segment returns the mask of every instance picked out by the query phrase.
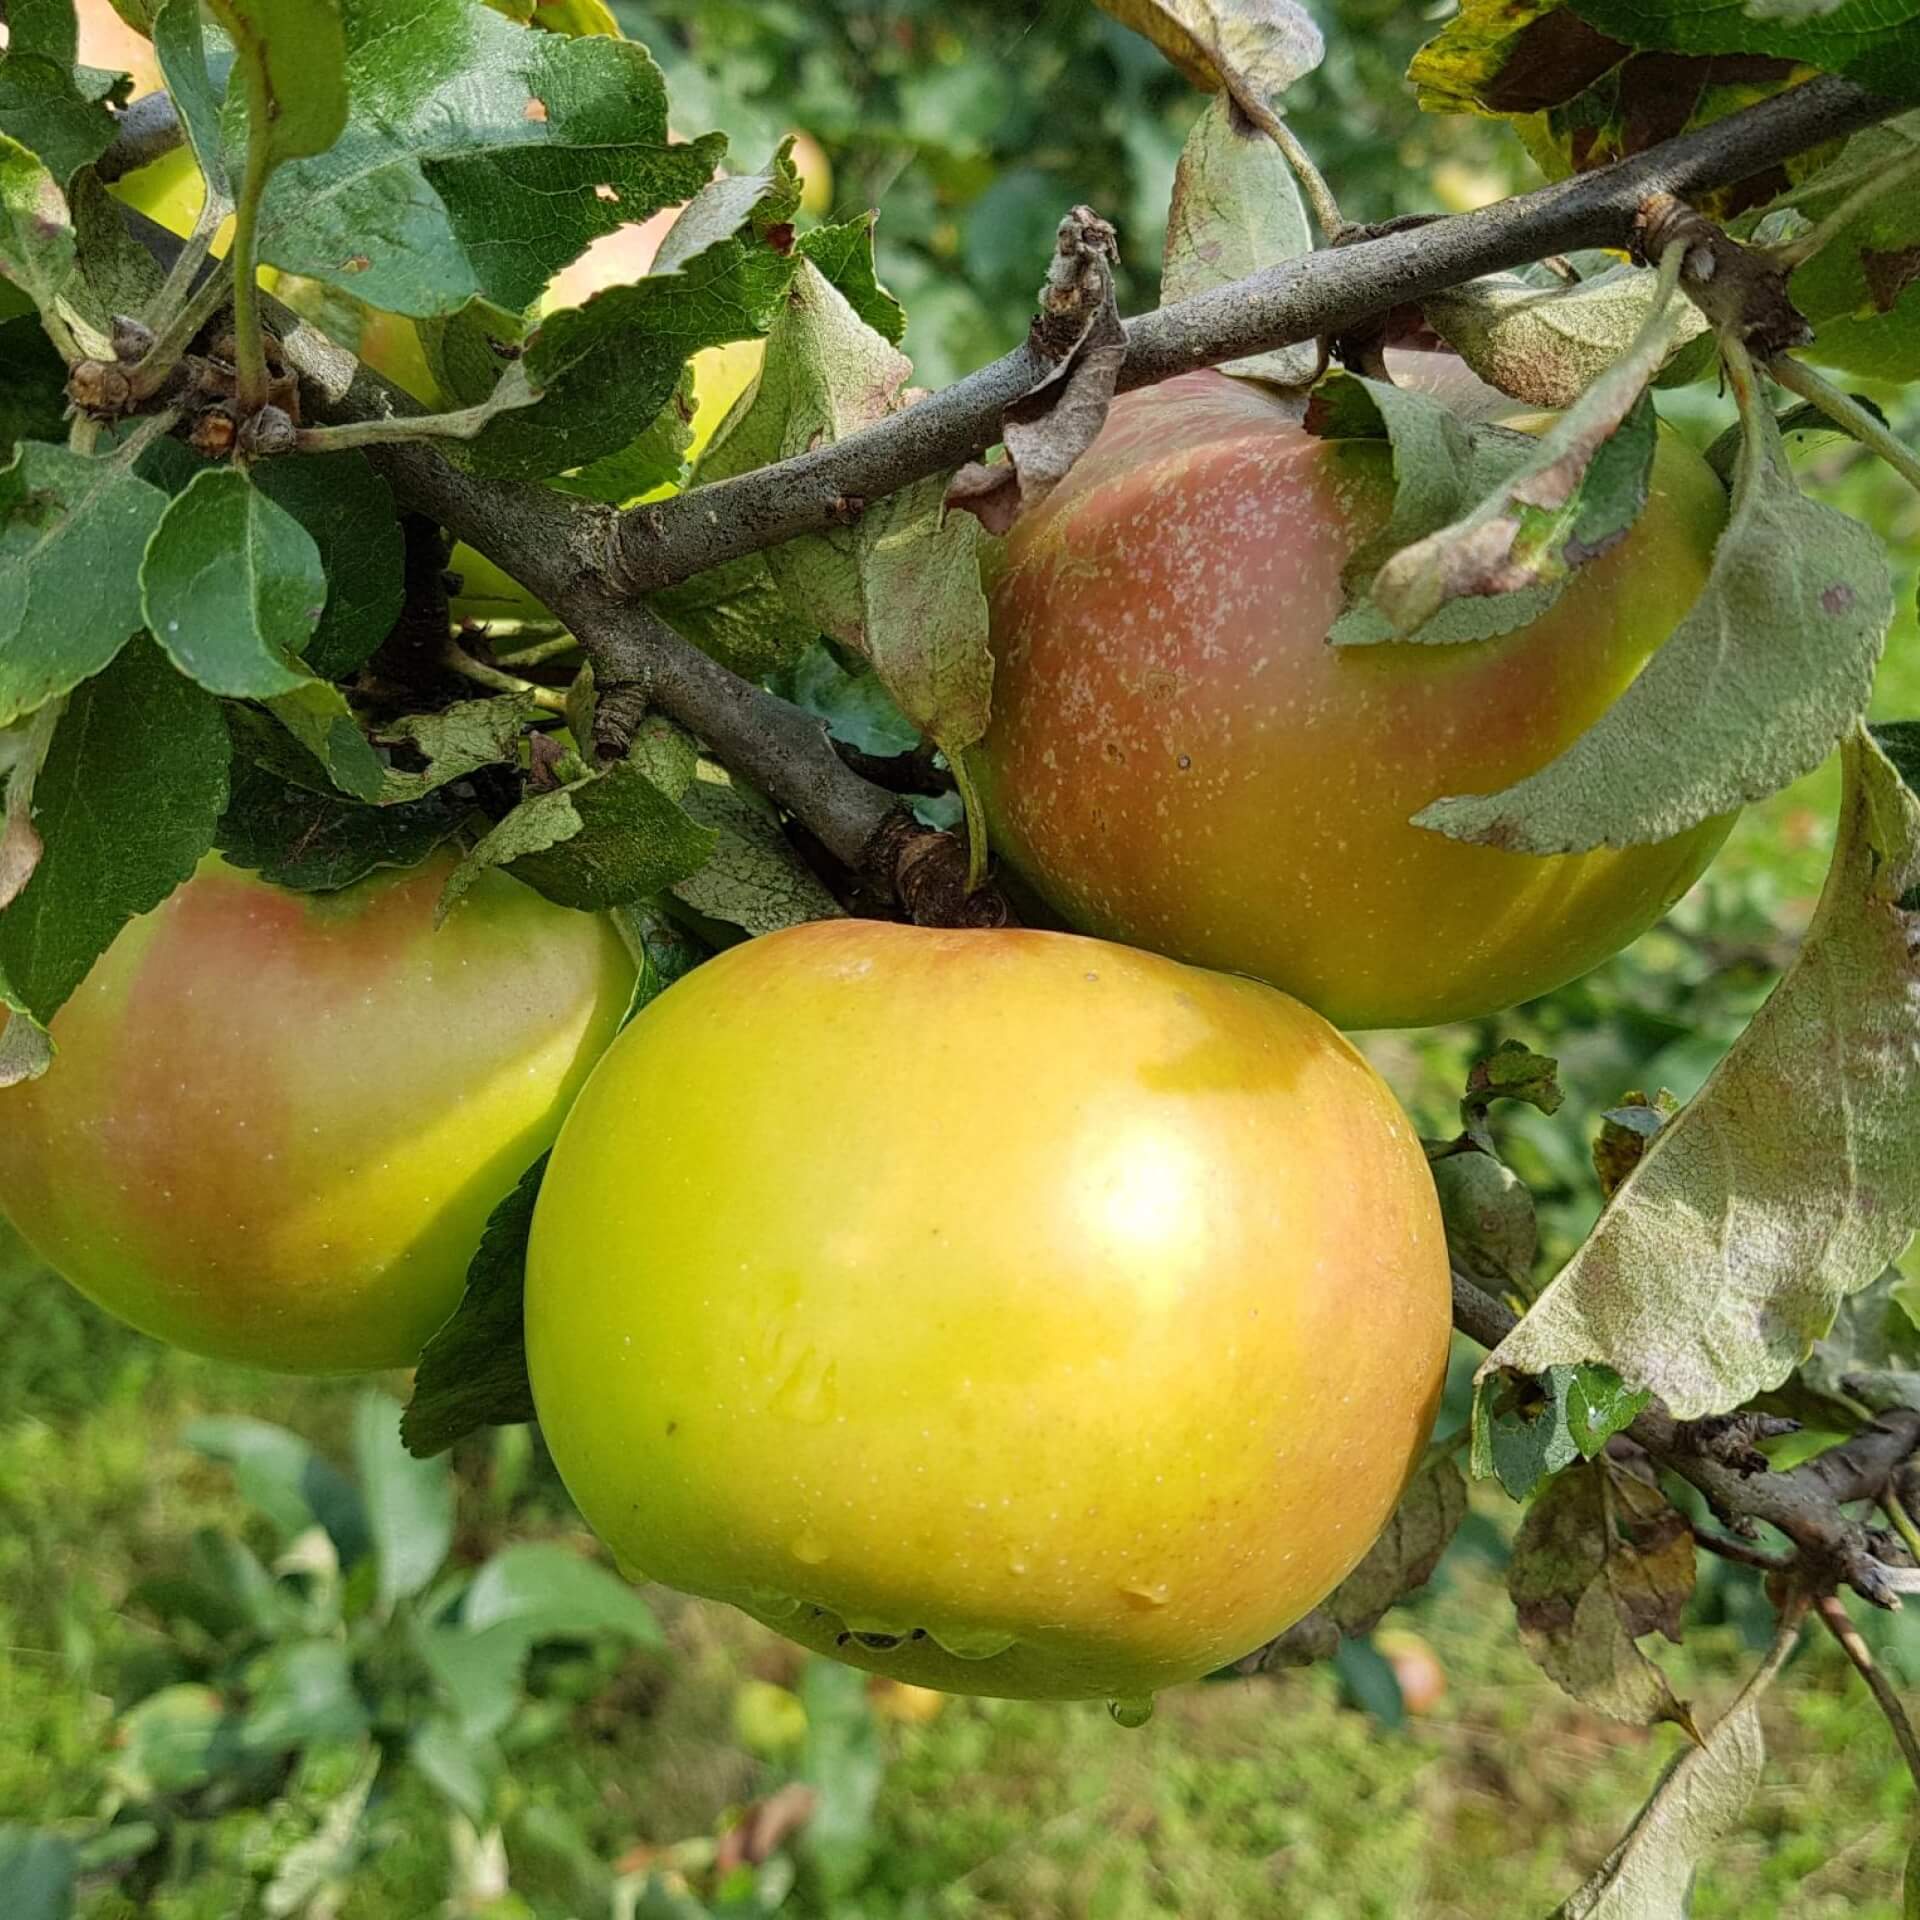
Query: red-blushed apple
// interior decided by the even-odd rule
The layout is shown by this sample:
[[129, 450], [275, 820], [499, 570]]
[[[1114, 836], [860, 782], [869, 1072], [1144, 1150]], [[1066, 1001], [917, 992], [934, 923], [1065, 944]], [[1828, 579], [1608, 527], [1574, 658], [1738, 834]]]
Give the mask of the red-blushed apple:
[[1433, 1184], [1411, 1126], [1378, 1076], [1325, 1020], [1271, 988], [1068, 934], [935, 930], [843, 920], [808, 924], [734, 947], [678, 982], [636, 1018], [590, 1077], [556, 1145], [535, 1213], [526, 1278], [526, 1351], [544, 1434], [576, 1503], [628, 1571], [737, 1605], [799, 1642], [913, 1685], [992, 1695], [1133, 1700], [1241, 1657], [1314, 1606], [1367, 1551], [1421, 1457], [1437, 1406], [1450, 1330], [1450, 1278]]
[[993, 721], [976, 757], [995, 848], [1074, 927], [1273, 982], [1346, 1027], [1414, 1025], [1488, 1014], [1549, 990], [1593, 967], [1645, 931], [1703, 871], [1731, 824], [1719, 818], [1661, 844], [1544, 858], [1459, 843], [1410, 823], [1435, 798], [1503, 789], [1552, 760], [1617, 699], [1698, 596], [1726, 510], [1722, 486], [1696, 453], [1663, 433], [1646, 508], [1626, 540], [1578, 572], [1550, 610], [1526, 629], [1471, 644], [1327, 645], [1343, 603], [1342, 567], [1386, 523], [1394, 497], [1390, 453], [1384, 442], [1319, 440], [1267, 391], [1206, 371], [1121, 397], [1093, 448], [1009, 536], [992, 584]]
[[456, 857], [445, 849], [412, 870], [377, 874], [339, 893], [293, 894], [209, 857], [185, 886], [124, 930], [51, 1023], [56, 1056], [44, 1077], [0, 1092], [0, 1209], [46, 1262], [103, 1307], [152, 1335], [198, 1353], [296, 1373], [408, 1366], [458, 1301], [488, 1214], [554, 1138], [573, 1096], [624, 1017], [635, 975], [625, 947], [608, 920], [555, 906], [503, 873], [484, 873], [436, 931], [432, 916]]

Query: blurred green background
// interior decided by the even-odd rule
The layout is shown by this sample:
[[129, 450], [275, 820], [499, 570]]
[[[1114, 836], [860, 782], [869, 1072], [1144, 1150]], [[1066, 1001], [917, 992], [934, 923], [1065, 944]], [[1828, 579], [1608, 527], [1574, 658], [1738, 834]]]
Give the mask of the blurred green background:
[[[421, 1502], [444, 1549], [393, 1619], [421, 1618], [510, 1542], [595, 1554], [532, 1434], [514, 1430], [458, 1450], [449, 1482], [381, 1455], [359, 1383], [290, 1382], [170, 1354], [102, 1317], [0, 1237], [0, 1820], [91, 1836], [109, 1816], [165, 1835], [135, 1866], [94, 1840], [77, 1910], [86, 1919], [230, 1920], [255, 1913], [375, 1920], [436, 1914], [677, 1916], [778, 1911], [846, 1920], [1454, 1917], [1546, 1913], [1605, 1854], [1680, 1738], [1615, 1727], [1559, 1695], [1518, 1648], [1500, 1577], [1515, 1512], [1488, 1488], [1437, 1579], [1377, 1639], [1339, 1667], [1184, 1689], [1136, 1732], [1089, 1708], [930, 1699], [812, 1664], [738, 1615], [659, 1592], [625, 1615], [595, 1588], [527, 1630], [491, 1736], [504, 1772], [483, 1784], [443, 1711], [469, 1679], [419, 1662], [416, 1641], [378, 1621], [379, 1554], [358, 1563], [310, 1521], [356, 1477], [366, 1515]], [[1152, 305], [1169, 179], [1196, 100], [1146, 46], [1079, 1], [867, 5], [818, 0], [615, 0], [624, 24], [663, 58], [685, 131], [722, 125], [753, 160], [791, 127], [813, 133], [833, 162], [837, 213], [878, 206], [883, 271], [907, 304], [920, 380], [944, 383], [1018, 338], [1060, 213], [1084, 199], [1121, 222], [1128, 309]], [[1672, 920], [1587, 980], [1485, 1027], [1374, 1037], [1367, 1045], [1427, 1133], [1449, 1132], [1466, 1062], [1508, 1035], [1558, 1055], [1569, 1101], [1558, 1115], [1501, 1114], [1508, 1153], [1539, 1195], [1548, 1258], [1564, 1258], [1598, 1209], [1588, 1150], [1599, 1113], [1633, 1088], [1690, 1094], [1770, 987], [1810, 914], [1830, 847], [1836, 783], [1831, 767], [1753, 813]], [[1893, 1917], [1912, 1813], [1906, 1778], [1877, 1717], [1823, 1641], [1768, 1701], [1769, 1778], [1698, 1890], [1697, 1915]], [[1469, 205], [1528, 182], [1528, 164], [1498, 128], [1420, 117], [1399, 76], [1433, 21], [1390, 3], [1319, 6], [1332, 51], [1290, 111], [1354, 216]], [[1885, 716], [1920, 716], [1920, 657], [1913, 617], [1920, 503], [1853, 449], [1803, 450], [1810, 477], [1893, 541], [1903, 610], [1878, 695]], [[1707, 1566], [1685, 1647], [1665, 1655], [1679, 1691], [1710, 1717], [1727, 1701], [1767, 1615], [1750, 1575]], [[1920, 1630], [1911, 1613], [1871, 1625], [1900, 1680], [1920, 1683]], [[302, 1435], [314, 1459], [248, 1429], [195, 1427], [212, 1416], [251, 1415]], [[1687, 432], [1710, 438], [1727, 409], [1704, 392], [1669, 407]], [[781, 1790], [798, 1782], [818, 1795], [807, 1827], [783, 1833]], [[210, 1743], [244, 1701], [251, 1744], [242, 1763]], [[1380, 1651], [1408, 1660], [1403, 1698]]]

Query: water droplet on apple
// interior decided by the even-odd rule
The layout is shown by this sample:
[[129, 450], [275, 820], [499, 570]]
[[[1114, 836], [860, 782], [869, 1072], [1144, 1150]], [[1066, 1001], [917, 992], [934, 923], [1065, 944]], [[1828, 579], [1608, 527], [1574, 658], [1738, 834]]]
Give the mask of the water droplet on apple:
[[808, 1566], [817, 1566], [825, 1563], [829, 1557], [829, 1547], [812, 1532], [802, 1532], [791, 1541], [790, 1550], [795, 1559]]
[[1170, 1590], [1166, 1582], [1132, 1582], [1122, 1585], [1121, 1592], [1125, 1598], [1136, 1605], [1148, 1608], [1158, 1608], [1166, 1605], [1170, 1597]]
[[1137, 1729], [1146, 1725], [1152, 1717], [1154, 1710], [1154, 1701], [1151, 1695], [1143, 1697], [1110, 1699], [1107, 1704], [1109, 1714], [1115, 1723], [1128, 1729]]
[[931, 1627], [927, 1629], [930, 1639], [956, 1658], [964, 1660], [984, 1660], [996, 1657], [1016, 1644], [1017, 1636], [991, 1628], [973, 1628], [957, 1626]]

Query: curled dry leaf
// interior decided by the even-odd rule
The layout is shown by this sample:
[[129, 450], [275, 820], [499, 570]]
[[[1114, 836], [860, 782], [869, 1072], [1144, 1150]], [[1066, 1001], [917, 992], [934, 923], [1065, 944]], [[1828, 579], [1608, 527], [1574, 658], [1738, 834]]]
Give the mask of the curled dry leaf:
[[958, 471], [946, 491], [945, 506], [974, 514], [991, 533], [1006, 533], [1021, 513], [1045, 498], [1101, 432], [1127, 349], [1115, 299], [1112, 272], [1118, 246], [1113, 228], [1087, 207], [1077, 207], [1060, 224], [1055, 254], [1030, 338], [1051, 364], [1048, 373], [1003, 415], [1004, 461], [991, 465], [974, 462]]
[[1555, 1365], [1598, 1360], [1659, 1393], [1679, 1419], [1722, 1412], [1780, 1384], [1828, 1328], [1841, 1301], [1882, 1275], [1920, 1224], [1920, 1063], [1920, 802], [1863, 728], [1845, 748], [1841, 834], [1821, 901], [1796, 963], [1696, 1096], [1661, 1131], [1582, 1247], [1480, 1370], [1540, 1373]]
[[1642, 1726], [1670, 1720], [1693, 1731], [1691, 1719], [1661, 1672], [1634, 1643], [1654, 1631], [1677, 1643], [1695, 1579], [1695, 1548], [1690, 1524], [1657, 1487], [1600, 1460], [1564, 1471], [1535, 1499], [1516, 1538], [1507, 1581], [1522, 1640], [1536, 1663], [1570, 1696], [1610, 1717]]

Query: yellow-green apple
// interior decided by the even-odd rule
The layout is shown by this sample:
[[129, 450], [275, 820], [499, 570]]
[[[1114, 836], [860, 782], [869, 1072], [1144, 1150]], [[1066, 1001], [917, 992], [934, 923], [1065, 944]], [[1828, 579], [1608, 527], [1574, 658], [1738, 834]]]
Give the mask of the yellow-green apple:
[[833, 920], [754, 939], [701, 966], [648, 1007], [604, 1056], [562, 1130], [536, 1207], [527, 1268], [526, 1349], [543, 1431], [574, 1498], [629, 1572], [732, 1603], [803, 1644], [914, 1685], [996, 1696], [1137, 1698], [1241, 1657], [1317, 1604], [1368, 1549], [1419, 1459], [1434, 1417], [1449, 1337], [1449, 1275], [1433, 1186], [1411, 1126], [1372, 1068], [1317, 1014], [1267, 987], [1064, 933], [933, 930]]
[[44, 1078], [0, 1092], [0, 1208], [45, 1261], [103, 1307], [154, 1336], [200, 1353], [289, 1372], [332, 1372], [408, 1365], [457, 1303], [488, 1214], [553, 1139], [575, 1092], [620, 1025], [635, 976], [624, 946], [607, 920], [557, 907], [501, 872], [484, 873], [436, 931], [432, 916], [456, 857], [445, 849], [412, 870], [377, 874], [339, 893], [293, 894], [211, 857], [156, 910], [130, 923], [51, 1022], [56, 1055]]

